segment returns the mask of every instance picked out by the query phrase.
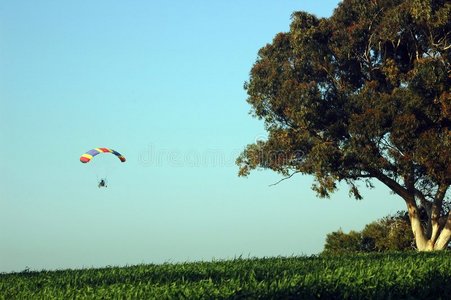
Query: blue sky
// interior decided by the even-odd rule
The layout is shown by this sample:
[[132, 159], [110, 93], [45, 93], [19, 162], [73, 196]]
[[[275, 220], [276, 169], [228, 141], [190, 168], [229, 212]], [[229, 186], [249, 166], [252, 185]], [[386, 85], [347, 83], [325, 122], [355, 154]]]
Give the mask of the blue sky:
[[[250, 116], [243, 85], [257, 56], [257, 52], [279, 32], [288, 30], [292, 11], [303, 10], [324, 17], [330, 16], [339, 1], [288, 1], [251, 0], [245, 1], [168, 1], [164, 0], [144, 1], [32, 1], [0, 1], [0, 156], [0, 272], [20, 271], [27, 267], [38, 270], [219, 259], [247, 256], [310, 255], [322, 251], [326, 234], [337, 229], [358, 230], [371, 221], [405, 208], [403, 201], [378, 184], [376, 190], [364, 190], [364, 202], [349, 198], [345, 187], [328, 199], [318, 199], [310, 188], [313, 181], [310, 176], [297, 176], [276, 186], [268, 187], [281, 177], [269, 171], [254, 172], [249, 178], [238, 178], [234, 160], [245, 145], [265, 137], [263, 124]], [[89, 164], [79, 163], [79, 155], [94, 147], [111, 147], [126, 156], [127, 162], [122, 164], [111, 155], [98, 156]], [[97, 179], [108, 175], [109, 188], [97, 189]]]

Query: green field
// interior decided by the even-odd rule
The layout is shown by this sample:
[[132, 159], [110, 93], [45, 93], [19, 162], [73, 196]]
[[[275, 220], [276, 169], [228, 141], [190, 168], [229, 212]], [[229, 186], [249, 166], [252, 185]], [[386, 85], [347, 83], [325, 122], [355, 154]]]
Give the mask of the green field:
[[451, 252], [440, 253], [401, 253], [379, 254], [359, 254], [328, 257], [317, 256], [307, 257], [285, 257], [254, 259], [238, 259], [223, 261], [113, 267], [94, 269], [48, 271], [27, 271], [16, 273], [0, 274], [0, 299], [7, 299], [138, 299], [338, 299], [450, 299], [451, 291]]

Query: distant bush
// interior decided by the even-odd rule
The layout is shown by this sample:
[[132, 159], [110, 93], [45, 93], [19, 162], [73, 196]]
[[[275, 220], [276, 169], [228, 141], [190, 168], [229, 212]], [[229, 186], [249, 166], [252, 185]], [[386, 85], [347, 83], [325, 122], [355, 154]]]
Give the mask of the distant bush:
[[400, 251], [411, 250], [415, 248], [414, 238], [411, 230], [408, 215], [404, 212], [398, 212], [396, 215], [384, 217], [365, 226], [363, 230], [359, 232], [355, 231], [351, 231], [345, 234], [341, 229], [326, 236], [326, 243], [324, 247], [324, 254], [336, 254], [352, 252], [371, 252]]

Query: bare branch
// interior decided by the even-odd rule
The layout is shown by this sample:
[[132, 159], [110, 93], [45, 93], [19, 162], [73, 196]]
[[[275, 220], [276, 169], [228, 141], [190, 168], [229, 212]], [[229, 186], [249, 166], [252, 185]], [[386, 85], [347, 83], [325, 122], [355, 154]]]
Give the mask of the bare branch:
[[270, 186], [274, 186], [285, 180], [289, 179], [293, 176], [298, 173], [302, 173], [300, 171], [296, 171], [294, 172], [288, 176], [283, 178], [277, 182], [269, 185]]

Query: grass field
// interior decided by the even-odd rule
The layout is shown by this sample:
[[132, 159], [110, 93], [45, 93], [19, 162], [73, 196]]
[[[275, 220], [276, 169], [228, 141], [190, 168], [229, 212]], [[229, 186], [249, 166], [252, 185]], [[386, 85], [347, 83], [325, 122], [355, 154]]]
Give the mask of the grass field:
[[413, 253], [365, 254], [346, 255], [326, 257], [322, 256], [302, 257], [247, 259], [238, 259], [222, 261], [151, 265], [142, 265], [93, 269], [46, 271], [26, 271], [18, 273], [0, 273], [0, 299], [194, 299], [369, 299], [451, 299], [451, 253]]

